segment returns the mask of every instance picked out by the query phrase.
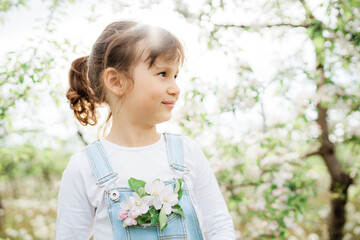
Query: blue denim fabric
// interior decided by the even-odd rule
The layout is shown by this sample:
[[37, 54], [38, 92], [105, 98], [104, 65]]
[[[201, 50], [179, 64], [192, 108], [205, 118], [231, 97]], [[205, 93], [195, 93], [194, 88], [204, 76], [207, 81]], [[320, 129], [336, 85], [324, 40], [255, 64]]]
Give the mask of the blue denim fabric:
[[[178, 204], [182, 207], [185, 218], [177, 214], [173, 213], [168, 216], [168, 223], [165, 229], [161, 232], [159, 224], [150, 227], [150, 224], [139, 226], [133, 226], [123, 227], [123, 220], [118, 220], [118, 212], [120, 208], [120, 202], [126, 199], [126, 195], [131, 196], [134, 191], [132, 189], [125, 187], [110, 188], [105, 190], [105, 201], [110, 219], [112, 224], [113, 234], [115, 240], [123, 239], [130, 240], [156, 240], [181, 239], [202, 240], [204, 239], [201, 231], [197, 215], [194, 208], [185, 179], [182, 185], [183, 194]], [[109, 163], [104, 149], [100, 141], [98, 140], [90, 144], [84, 149], [92, 169], [97, 179], [97, 184], [101, 185], [105, 183], [116, 176]], [[164, 133], [168, 157], [169, 167], [180, 174], [186, 174], [189, 170], [184, 164], [183, 145], [181, 135], [168, 133]], [[115, 190], [120, 194], [120, 198], [113, 200], [109, 193]], [[165, 182], [165, 184], [171, 184], [175, 189], [176, 178]]]

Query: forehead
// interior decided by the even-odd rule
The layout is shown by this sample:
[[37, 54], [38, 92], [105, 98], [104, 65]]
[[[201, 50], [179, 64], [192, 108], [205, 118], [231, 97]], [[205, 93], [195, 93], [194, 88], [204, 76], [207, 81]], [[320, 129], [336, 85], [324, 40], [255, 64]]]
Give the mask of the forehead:
[[179, 49], [179, 46], [175, 44], [169, 44], [169, 46], [167, 42], [162, 42], [154, 41], [154, 39], [149, 39], [147, 38], [140, 41], [137, 45], [137, 59], [138, 63], [140, 62], [144, 62], [148, 64], [150, 69], [154, 64], [158, 65], [160, 64], [173, 65], [182, 65], [183, 58], [182, 49]]
[[174, 59], [169, 60], [169, 59], [170, 58], [166, 57], [166, 53], [159, 53], [161, 54], [157, 56], [153, 64], [151, 64], [151, 52], [152, 50], [148, 45], [141, 50], [139, 58], [139, 64], [144, 63], [148, 66], [149, 70], [151, 68], [173, 68], [177, 70], [180, 66], [180, 60], [177, 59], [173, 60]]
[[157, 57], [154, 63], [151, 67], [152, 68], [166, 68], [171, 69], [175, 71], [178, 71], [180, 65], [179, 61], [167, 61], [164, 57], [160, 56], [158, 57]]

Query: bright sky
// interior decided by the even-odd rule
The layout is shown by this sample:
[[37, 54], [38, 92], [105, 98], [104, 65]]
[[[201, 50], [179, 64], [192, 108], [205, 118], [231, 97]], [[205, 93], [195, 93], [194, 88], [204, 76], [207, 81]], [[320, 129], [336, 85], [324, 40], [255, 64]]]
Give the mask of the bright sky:
[[[66, 38], [74, 42], [80, 42], [84, 49], [88, 49], [88, 55], [92, 45], [105, 26], [116, 20], [130, 18], [139, 20], [143, 22], [161, 26], [173, 32], [185, 43], [188, 62], [185, 67], [187, 71], [179, 74], [184, 80], [188, 76], [199, 76], [205, 82], [226, 81], [231, 85], [231, 81], [235, 81], [233, 71], [228, 67], [234, 64], [222, 51], [209, 51], [203, 41], [199, 43], [199, 30], [196, 25], [187, 23], [171, 10], [171, 1], [164, 1], [159, 5], [142, 10], [132, 8], [120, 13], [112, 11], [119, 6], [110, 5], [116, 1], [106, 1], [96, 5], [94, 12], [100, 17], [94, 22], [90, 23], [85, 18], [90, 16], [91, 5], [98, 1], [79, 1], [75, 4], [67, 4], [67, 8], [60, 8], [67, 13], [63, 15], [56, 14], [56, 36], [60, 39]], [[285, 59], [293, 54], [302, 46], [304, 39], [298, 34], [292, 33], [288, 35], [286, 41], [280, 41], [267, 33], [261, 37], [255, 34], [243, 33], [236, 39], [232, 39], [242, 45], [242, 50], [238, 57], [241, 61], [249, 64], [254, 69], [254, 77], [259, 81], [269, 81], [276, 71], [276, 64], [275, 59]], [[0, 50], [0, 66], [2, 66], [5, 52], [18, 50], [27, 42], [29, 37], [38, 37], [43, 31], [35, 30], [35, 26], [43, 26], [43, 21], [38, 22], [37, 19], [46, 19], [49, 13], [43, 1], [33, 0], [29, 2], [30, 9], [13, 10], [6, 15], [5, 24], [0, 26], [1, 45]], [[52, 105], [41, 105], [37, 110], [37, 115], [29, 119], [23, 119], [14, 123], [15, 126], [34, 126], [38, 120], [39, 127], [43, 127], [42, 122], [46, 121], [45, 134], [66, 139], [69, 135], [73, 135], [76, 129], [73, 125], [65, 125], [59, 122], [63, 119], [74, 119], [64, 96], [60, 111]], [[227, 130], [227, 134], [242, 133], [253, 127], [260, 127], [261, 119], [257, 113], [258, 109], [241, 114], [240, 113], [236, 122], [230, 122], [234, 127]], [[266, 109], [272, 109], [268, 116], [272, 115], [276, 118], [283, 118], [287, 116], [287, 110], [279, 107], [279, 103], [274, 99], [265, 102]], [[68, 85], [68, 69], [57, 69], [64, 94]], [[175, 120], [158, 125], [160, 131], [168, 130], [172, 132], [179, 131]], [[86, 133], [86, 137], [90, 142], [96, 138], [97, 127], [80, 127]], [[310, 63], [313, 62], [311, 46], [307, 46], [302, 53], [308, 57]], [[192, 1], [191, 7], [195, 9], [201, 7], [202, 1]], [[180, 100], [173, 112], [180, 111], [182, 104]], [[20, 111], [27, 112], [26, 106], [19, 106]], [[21, 136], [13, 138], [14, 142], [21, 141]], [[75, 55], [69, 58], [73, 60], [81, 56]], [[181, 89], [189, 87], [179, 83]], [[249, 21], [249, 17], [244, 16], [244, 22]], [[211, 103], [206, 107], [211, 108]], [[102, 123], [105, 117], [103, 113]], [[135, 1], [130, 1], [135, 5]], [[121, 3], [126, 1], [117, 1]]]

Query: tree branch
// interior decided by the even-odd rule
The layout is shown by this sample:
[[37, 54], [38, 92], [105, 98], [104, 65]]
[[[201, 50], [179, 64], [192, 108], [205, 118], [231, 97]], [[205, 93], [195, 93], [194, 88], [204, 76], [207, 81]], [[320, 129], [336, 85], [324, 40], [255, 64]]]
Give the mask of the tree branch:
[[88, 143], [84, 138], [82, 133], [79, 129], [77, 132], [77, 136], [78, 135], [80, 139], [83, 143], [85, 146], [89, 144]]
[[283, 23], [280, 23], [276, 24], [269, 24], [251, 25], [244, 25], [226, 24], [215, 24], [213, 25], [217, 27], [230, 28], [241, 28], [245, 29], [254, 28], [256, 29], [263, 28], [282, 27], [283, 26], [296, 28], [299, 27], [306, 28], [312, 25], [310, 24], [305, 24], [307, 23], [299, 24]]
[[259, 184], [252, 182], [248, 182], [246, 183], [239, 184], [233, 185], [228, 185], [226, 186], [226, 190], [231, 191], [237, 188], [247, 187], [252, 186], [258, 186]]
[[321, 152], [319, 151], [316, 151], [309, 153], [305, 155], [302, 157], [300, 158], [304, 159], [308, 158], [312, 156], [319, 155], [321, 155]]
[[314, 20], [316, 19], [312, 13], [310, 9], [305, 1], [306, 0], [300, 0], [300, 1], [304, 8], [306, 12], [306, 13], [310, 19]]

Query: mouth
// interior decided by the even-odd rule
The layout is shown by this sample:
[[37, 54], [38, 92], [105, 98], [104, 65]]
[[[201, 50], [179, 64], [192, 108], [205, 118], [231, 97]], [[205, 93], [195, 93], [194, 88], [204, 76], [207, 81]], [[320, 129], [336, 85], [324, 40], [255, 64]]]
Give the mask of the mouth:
[[175, 102], [171, 101], [172, 102], [168, 101], [170, 102], [162, 102], [162, 105], [163, 103], [166, 107], [173, 108], [175, 104]]

